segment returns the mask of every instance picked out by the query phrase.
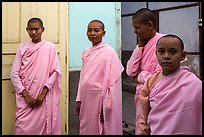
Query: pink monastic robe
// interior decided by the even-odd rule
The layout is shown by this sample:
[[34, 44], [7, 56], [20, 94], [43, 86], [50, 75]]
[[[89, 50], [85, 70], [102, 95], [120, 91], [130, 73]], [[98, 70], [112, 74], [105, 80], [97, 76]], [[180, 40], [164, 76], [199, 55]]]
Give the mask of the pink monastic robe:
[[[16, 113], [15, 130], [15, 134], [61, 134], [61, 124], [59, 108], [59, 101], [61, 92], [60, 85], [61, 75], [61, 71], [57, 53], [55, 46], [52, 43], [45, 40], [38, 43], [28, 42], [23, 44], [18, 48], [14, 62], [11, 71], [11, 80], [14, 87], [16, 91]], [[41, 106], [35, 107], [33, 108], [29, 107], [21, 93], [25, 89], [35, 100], [42, 90], [44, 86], [47, 86], [49, 90]]]
[[195, 76], [187, 67], [180, 67], [179, 69], [172, 73], [167, 76], [162, 75], [162, 72], [153, 75], [145, 84], [140, 96], [141, 102], [141, 111], [140, 124], [140, 128], [142, 128], [142, 134], [148, 134], [148, 132], [153, 135], [202, 135], [202, 81]]
[[[79, 117], [80, 121], [80, 134], [98, 135], [101, 134], [117, 135], [122, 135], [122, 100], [120, 88], [120, 75], [124, 69], [117, 55], [112, 47], [102, 42], [85, 50], [82, 55], [82, 67], [76, 101], [81, 101], [81, 105]], [[104, 123], [100, 123], [100, 118], [101, 110], [103, 110]]]
[[159, 70], [161, 70], [161, 68], [156, 57], [155, 51], [156, 49], [156, 42], [157, 42], [159, 38], [160, 38], [165, 35], [164, 34], [156, 33], [154, 37], [150, 40], [148, 42], [144, 47], [136, 47], [127, 63], [127, 66], [126, 71], [129, 76], [133, 78], [133, 77], [137, 76], [138, 77], [137, 80], [139, 83], [137, 84], [135, 97], [134, 100], [136, 108], [136, 119], [135, 126], [136, 124], [135, 134], [139, 134], [139, 123], [138, 118], [140, 114], [140, 110], [139, 106], [140, 106], [139, 100], [139, 96], [143, 86], [145, 82], [151, 75]]

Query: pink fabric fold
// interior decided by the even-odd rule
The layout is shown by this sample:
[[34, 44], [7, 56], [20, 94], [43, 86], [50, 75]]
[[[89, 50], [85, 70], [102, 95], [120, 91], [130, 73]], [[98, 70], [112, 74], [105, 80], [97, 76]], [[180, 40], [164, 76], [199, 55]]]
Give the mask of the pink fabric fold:
[[185, 67], [181, 67], [175, 72], [169, 75], [158, 82], [155, 86], [150, 93], [149, 99], [151, 108], [150, 112], [148, 116], [148, 124], [150, 127], [152, 135], [170, 135], [174, 134], [181, 135], [202, 135], [202, 82], [191, 72]]
[[[120, 82], [119, 78], [124, 68], [123, 67], [118, 57], [113, 48], [105, 43], [102, 42], [97, 45], [90, 47], [83, 52], [82, 57], [82, 67], [76, 101], [81, 101], [81, 107], [79, 116], [80, 120], [80, 134], [88, 134], [92, 135], [105, 134], [122, 134], [122, 101], [120, 89]], [[103, 108], [104, 123], [100, 123], [100, 113]]]

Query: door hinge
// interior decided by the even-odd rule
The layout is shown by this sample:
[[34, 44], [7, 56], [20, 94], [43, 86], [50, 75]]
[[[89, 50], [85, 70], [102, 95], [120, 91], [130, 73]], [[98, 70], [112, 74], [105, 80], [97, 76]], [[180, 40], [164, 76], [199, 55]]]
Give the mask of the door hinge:
[[65, 132], [67, 132], [67, 124], [65, 124]]
[[65, 62], [67, 65], [67, 56], [65, 56]]

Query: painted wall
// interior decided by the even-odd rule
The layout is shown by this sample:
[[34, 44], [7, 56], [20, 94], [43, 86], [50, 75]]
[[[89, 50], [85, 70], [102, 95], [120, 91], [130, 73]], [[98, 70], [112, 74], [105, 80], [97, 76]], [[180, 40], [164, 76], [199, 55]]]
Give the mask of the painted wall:
[[106, 34], [103, 40], [105, 42], [112, 46], [112, 47], [118, 51], [120, 51], [120, 41], [120, 34], [120, 3], [112, 2], [70, 2], [69, 5], [69, 66], [70, 70], [80, 70], [81, 68], [81, 55], [84, 50], [88, 47], [92, 45], [91, 44], [86, 35], [87, 27], [88, 23], [92, 20], [97, 19], [101, 20], [104, 24], [105, 26]]

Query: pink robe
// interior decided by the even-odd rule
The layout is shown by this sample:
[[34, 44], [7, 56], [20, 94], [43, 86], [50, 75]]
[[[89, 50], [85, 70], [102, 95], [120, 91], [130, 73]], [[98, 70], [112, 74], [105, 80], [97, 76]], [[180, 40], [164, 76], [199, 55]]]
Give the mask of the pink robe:
[[150, 134], [155, 135], [202, 135], [202, 81], [195, 75], [186, 67], [180, 67], [179, 69], [167, 76], [162, 76], [161, 72], [158, 73], [151, 77], [145, 84], [144, 88], [141, 93], [141, 113], [140, 126], [142, 129], [142, 134], [146, 134], [150, 127]]
[[156, 49], [156, 42], [157, 42], [159, 38], [160, 38], [165, 34], [156, 33], [154, 37], [143, 47], [136, 47], [127, 63], [127, 66], [126, 71], [129, 76], [133, 78], [133, 77], [138, 76], [137, 80], [139, 83], [137, 84], [135, 97], [134, 100], [136, 108], [136, 120], [135, 124], [136, 128], [135, 130], [135, 134], [139, 134], [139, 123], [138, 118], [140, 114], [140, 110], [139, 106], [140, 106], [139, 100], [139, 96], [143, 86], [145, 82], [151, 75], [160, 70], [161, 70], [161, 68], [156, 57], [155, 51]]
[[[15, 134], [38, 134], [36, 135], [45, 134], [61, 134], [61, 124], [59, 108], [59, 101], [61, 92], [60, 85], [61, 75], [61, 71], [57, 53], [56, 49], [53, 44], [43, 39], [42, 41], [36, 44], [31, 42], [24, 43], [18, 48], [15, 59], [13, 63], [10, 76], [11, 76], [11, 80], [14, 87], [16, 91], [16, 113], [15, 130]], [[41, 106], [35, 107], [33, 108], [29, 107], [21, 93], [24, 89], [35, 99], [42, 90], [44, 86], [47, 86], [49, 90]]]
[[[80, 121], [80, 134], [99, 135], [103, 134], [108, 135], [106, 134], [113, 135], [123, 135], [122, 128], [122, 100], [120, 88], [121, 87], [120, 82], [120, 75], [124, 69], [117, 55], [112, 47], [102, 42], [97, 45], [90, 47], [83, 52], [82, 57], [82, 67], [76, 101], [81, 101], [81, 105], [79, 117]], [[103, 108], [104, 123], [100, 123], [100, 113]]]

